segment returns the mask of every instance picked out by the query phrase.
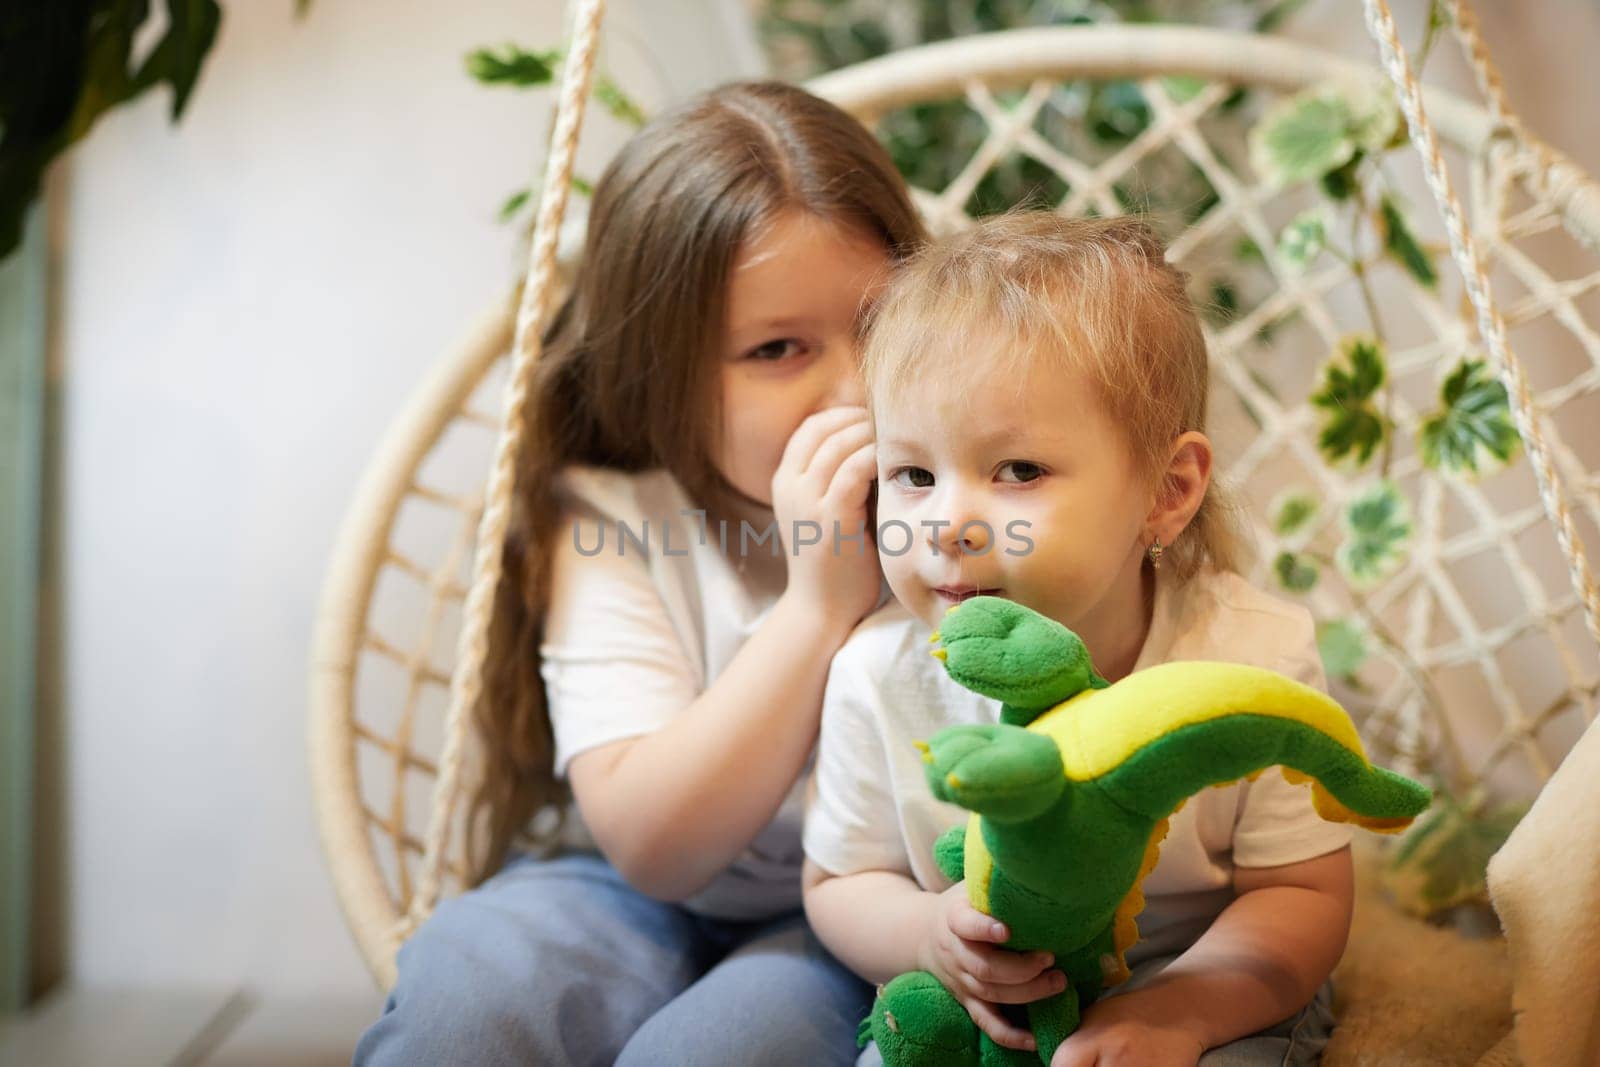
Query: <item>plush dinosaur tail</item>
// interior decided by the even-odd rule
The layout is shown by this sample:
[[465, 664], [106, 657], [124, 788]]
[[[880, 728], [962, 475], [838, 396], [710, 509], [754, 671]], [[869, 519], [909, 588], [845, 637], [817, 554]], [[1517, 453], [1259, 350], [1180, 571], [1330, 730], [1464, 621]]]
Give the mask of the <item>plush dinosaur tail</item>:
[[1312, 781], [1316, 810], [1326, 819], [1351, 822], [1382, 833], [1403, 830], [1431, 802], [1430, 791], [1415, 782], [1373, 765], [1367, 759], [1354, 725], [1339, 704], [1323, 693], [1271, 671], [1228, 663], [1181, 662], [1162, 665], [1131, 675], [1107, 689], [1084, 693], [1044, 716], [1029, 728], [1051, 734], [1061, 749], [1068, 779], [1095, 783], [1120, 804], [1156, 819], [1165, 818], [1189, 796], [1207, 787], [1257, 775], [1266, 768], [1280, 764], [1291, 782]]
[[875, 1042], [886, 1067], [981, 1067], [981, 1034], [964, 1007], [927, 971], [903, 973], [879, 988], [870, 1013], [857, 1030], [858, 1047], [864, 1047], [869, 1040]]

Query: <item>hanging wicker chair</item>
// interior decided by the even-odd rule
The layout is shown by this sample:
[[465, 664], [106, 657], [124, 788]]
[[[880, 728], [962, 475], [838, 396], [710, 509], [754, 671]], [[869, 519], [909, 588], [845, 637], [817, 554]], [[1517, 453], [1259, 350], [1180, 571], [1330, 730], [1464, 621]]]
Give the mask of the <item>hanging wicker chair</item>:
[[[810, 87], [877, 127], [917, 104], [963, 100], [984, 127], [981, 147], [944, 188], [914, 192], [934, 232], [959, 228], [984, 175], [1024, 156], [1059, 178], [1063, 213], [1121, 213], [1118, 190], [1147, 168], [1193, 168], [1217, 194], [1207, 210], [1170, 238], [1170, 257], [1201, 279], [1248, 241], [1263, 259], [1269, 287], [1241, 295], [1231, 318], [1210, 325], [1215, 429], [1223, 473], [1242, 489], [1262, 561], [1253, 579], [1271, 587], [1270, 562], [1286, 541], [1268, 521], [1272, 499], [1299, 483], [1333, 505], [1350, 499], [1366, 476], [1337, 474], [1319, 459], [1312, 393], [1317, 366], [1366, 319], [1345, 268], [1294, 272], [1279, 259], [1277, 233], [1308, 202], [1305, 188], [1272, 189], [1252, 171], [1235, 123], [1218, 119], [1242, 87], [1266, 102], [1329, 82], [1386, 85], [1377, 69], [1279, 39], [1173, 27], [1090, 27], [1016, 31], [916, 48], [821, 77]], [[506, 293], [419, 387], [383, 442], [349, 510], [325, 584], [312, 665], [310, 744], [320, 829], [340, 900], [361, 951], [381, 986], [394, 984], [394, 955], [420, 889], [462, 616], [514, 326], [514, 297]], [[1415, 540], [1406, 563], [1361, 595], [1365, 612], [1411, 654], [1405, 663], [1378, 648], [1361, 670], [1362, 690], [1334, 688], [1354, 708], [1373, 757], [1403, 770], [1440, 760], [1459, 785], [1484, 784], [1501, 794], [1531, 796], [1594, 717], [1600, 654], [1525, 457], [1476, 482], [1426, 470], [1408, 441], [1447, 364], [1481, 346], [1454, 270], [1429, 289], [1395, 266], [1376, 278], [1389, 328], [1398, 444], [1391, 475], [1414, 503]], [[1570, 519], [1592, 545], [1600, 510], [1600, 191], [1538, 144], [1507, 136], [1507, 117], [1430, 89], [1425, 107], [1457, 174], [1470, 174], [1471, 226], [1486, 257], [1512, 345], [1525, 362], [1540, 430], [1564, 484]], [[1376, 895], [1363, 892], [1341, 992], [1343, 1027], [1327, 1062], [1469, 1062], [1503, 1034], [1511, 1018], [1502, 944], [1471, 941], [1386, 910]], [[1147, 128], [1107, 158], [1090, 165], [1070, 150], [1082, 118], [1058, 107], [1063, 84], [1133, 79], [1151, 113]], [[466, 868], [458, 805], [438, 845], [444, 892], [460, 891]], [[1315, 614], [1329, 618], [1351, 611], [1352, 592], [1331, 573], [1307, 599]], [[1386, 977], [1385, 960], [1412, 959], [1403, 987]], [[458, 793], [471, 785], [471, 749]], [[1263, 328], [1291, 320], [1263, 344]]]

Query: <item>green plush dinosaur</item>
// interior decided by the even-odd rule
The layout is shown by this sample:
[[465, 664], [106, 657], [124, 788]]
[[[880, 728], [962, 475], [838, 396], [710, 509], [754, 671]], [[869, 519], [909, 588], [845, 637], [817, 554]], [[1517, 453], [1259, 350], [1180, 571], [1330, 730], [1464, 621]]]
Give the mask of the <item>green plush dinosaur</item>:
[[1145, 906], [1141, 882], [1154, 868], [1171, 817], [1193, 793], [1280, 765], [1290, 782], [1310, 782], [1319, 815], [1386, 833], [1404, 829], [1431, 801], [1426, 788], [1368, 762], [1353, 725], [1342, 708], [1323, 693], [1268, 670], [1227, 663], [1177, 662], [1142, 670], [1111, 686], [1093, 671], [1085, 646], [1070, 630], [1015, 602], [980, 595], [952, 609], [931, 639], [950, 676], [965, 687], [1002, 702], [1000, 724], [951, 726], [920, 746], [933, 794], [973, 812], [969, 822], [944, 834], [935, 845], [935, 859], [947, 878], [966, 881], [972, 904], [1008, 925], [1010, 949], [1050, 951], [1069, 980], [1066, 991], [1026, 1006], [1037, 1052], [1018, 1052], [993, 1043], [932, 974], [904, 973], [881, 988], [858, 1039], [875, 1041], [887, 1065], [1013, 1065], [1047, 1063], [1103, 988], [1127, 978], [1125, 952], [1138, 939], [1135, 917]]

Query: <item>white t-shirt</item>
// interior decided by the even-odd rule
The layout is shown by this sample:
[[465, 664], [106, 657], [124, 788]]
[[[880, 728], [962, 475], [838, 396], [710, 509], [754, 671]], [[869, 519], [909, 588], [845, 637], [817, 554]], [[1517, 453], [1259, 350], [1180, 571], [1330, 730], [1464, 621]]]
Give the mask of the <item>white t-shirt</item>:
[[[864, 620], [834, 659], [825, 695], [814, 797], [805, 822], [804, 849], [813, 862], [837, 876], [877, 869], [909, 874], [925, 890], [940, 891], [951, 885], [934, 862], [933, 845], [940, 833], [970, 818], [966, 809], [934, 799], [926, 784], [921, 756], [914, 744], [953, 724], [998, 722], [999, 703], [958, 686], [928, 652], [928, 627], [894, 603]], [[1313, 810], [1309, 786], [1290, 786], [1279, 773], [1268, 772], [1256, 780], [1207, 789], [1189, 801], [1173, 819], [1156, 868], [1144, 883], [1148, 906], [1138, 919], [1142, 941], [1128, 954], [1130, 963], [1181, 951], [1194, 942], [1232, 899], [1233, 866], [1272, 867], [1306, 860], [1344, 847], [1352, 836], [1347, 825], [1324, 822]], [[1206, 572], [1179, 586], [1159, 571], [1151, 627], [1134, 669], [1177, 660], [1228, 661], [1270, 668], [1316, 688], [1326, 688], [1309, 612], [1257, 591], [1237, 575]]]
[[[610, 742], [653, 732], [694, 701], [719, 675], [768, 614], [784, 588], [784, 560], [772, 558], [771, 542], [759, 546], [751, 539], [742, 561], [737, 523], [727, 525], [728, 554], [721, 551], [718, 526], [699, 516], [675, 479], [663, 470], [634, 473], [574, 466], [563, 473], [564, 521], [553, 549], [552, 588], [540, 655], [554, 737], [556, 774], [563, 776], [574, 755]], [[764, 919], [799, 908], [804, 775], [771, 822], [712, 884], [683, 903], [698, 914], [729, 919]]]

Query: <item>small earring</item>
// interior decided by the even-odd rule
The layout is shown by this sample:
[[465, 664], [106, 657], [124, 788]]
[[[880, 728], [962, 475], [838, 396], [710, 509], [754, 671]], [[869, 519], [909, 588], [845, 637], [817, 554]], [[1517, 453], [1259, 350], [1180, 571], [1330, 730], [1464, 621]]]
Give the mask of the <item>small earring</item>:
[[1147, 550], [1147, 555], [1153, 570], [1159, 570], [1161, 563], [1161, 559], [1164, 549], [1159, 538], [1155, 538]]

